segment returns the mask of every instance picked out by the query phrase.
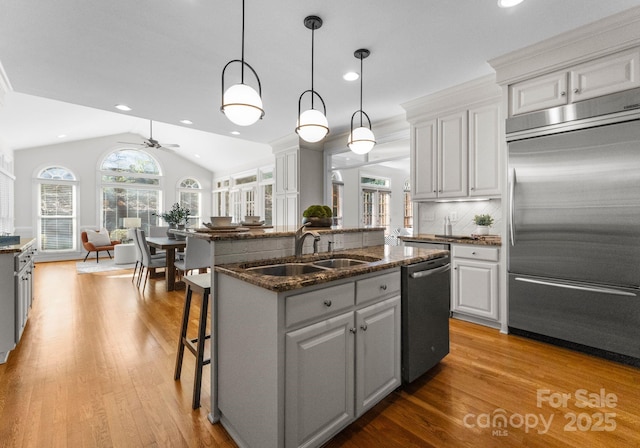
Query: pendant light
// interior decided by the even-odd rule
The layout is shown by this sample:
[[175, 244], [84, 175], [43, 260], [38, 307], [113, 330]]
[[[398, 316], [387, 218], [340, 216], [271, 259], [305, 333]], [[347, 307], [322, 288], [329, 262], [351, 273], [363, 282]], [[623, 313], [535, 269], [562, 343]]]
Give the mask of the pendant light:
[[[248, 126], [253, 124], [264, 116], [264, 113], [261, 95], [261, 85], [259, 77], [255, 71], [244, 59], [245, 10], [245, 2], [242, 0], [242, 51], [240, 60], [236, 59], [227, 63], [223, 69], [222, 74], [222, 101], [221, 112], [225, 114], [230, 121], [239, 126]], [[241, 63], [241, 78], [240, 83], [231, 86], [225, 92], [225, 74], [227, 67], [234, 63]], [[253, 72], [258, 84], [258, 92], [250, 86], [244, 83], [244, 78], [245, 66]]]
[[[376, 142], [375, 137], [371, 129], [371, 122], [367, 114], [362, 110], [363, 59], [370, 55], [370, 51], [366, 49], [359, 49], [354, 52], [354, 56], [360, 60], [360, 109], [355, 112], [354, 113], [351, 118], [351, 131], [349, 135], [347, 144], [351, 150], [356, 154], [362, 155], [368, 153], [374, 146]], [[354, 119], [358, 113], [360, 116], [360, 126], [354, 129]], [[363, 116], [367, 119], [368, 127], [363, 126]]]
[[[296, 133], [304, 140], [308, 142], [317, 142], [323, 139], [329, 133], [328, 122], [326, 118], [326, 107], [323, 99], [314, 89], [314, 32], [322, 26], [322, 20], [316, 16], [309, 16], [304, 19], [304, 24], [307, 28], [312, 30], [311, 72], [311, 89], [303, 92], [300, 96], [298, 104], [298, 120], [296, 129]], [[308, 93], [311, 95], [311, 108], [301, 113], [301, 104], [303, 96]], [[323, 111], [322, 112], [314, 108], [314, 98], [316, 95], [322, 104]]]

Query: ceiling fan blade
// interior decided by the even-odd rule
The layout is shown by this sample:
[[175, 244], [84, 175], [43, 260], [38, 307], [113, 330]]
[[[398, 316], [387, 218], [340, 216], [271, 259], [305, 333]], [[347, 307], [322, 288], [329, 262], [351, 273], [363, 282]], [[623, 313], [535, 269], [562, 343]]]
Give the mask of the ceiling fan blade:
[[178, 144], [167, 144], [161, 143], [160, 145], [164, 147], [171, 148], [178, 148], [181, 146]]
[[144, 146], [146, 144], [139, 142], [118, 142], [116, 143], [123, 144], [140, 145]]

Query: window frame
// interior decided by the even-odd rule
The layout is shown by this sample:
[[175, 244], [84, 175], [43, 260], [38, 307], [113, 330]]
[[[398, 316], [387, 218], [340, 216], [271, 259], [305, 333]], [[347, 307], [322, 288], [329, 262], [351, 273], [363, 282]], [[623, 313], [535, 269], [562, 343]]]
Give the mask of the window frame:
[[[57, 254], [75, 252], [79, 251], [78, 242], [78, 198], [79, 182], [72, 170], [60, 165], [49, 165], [38, 170], [34, 180], [35, 186], [34, 190], [36, 197], [35, 205], [36, 209], [36, 243], [38, 251], [42, 254]], [[66, 249], [45, 249], [43, 246], [43, 221], [44, 216], [42, 213], [42, 185], [66, 185], [71, 186], [71, 199], [72, 211], [71, 215], [62, 217], [71, 219], [70, 247]], [[42, 178], [43, 173], [52, 169], [62, 169], [71, 175], [72, 179], [48, 178]], [[54, 218], [53, 214], [50, 218]]]

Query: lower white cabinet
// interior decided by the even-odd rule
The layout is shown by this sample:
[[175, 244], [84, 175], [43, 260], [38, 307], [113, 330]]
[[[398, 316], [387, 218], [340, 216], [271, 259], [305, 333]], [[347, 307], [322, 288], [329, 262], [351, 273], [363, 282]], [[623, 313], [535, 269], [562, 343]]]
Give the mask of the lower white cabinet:
[[499, 320], [499, 249], [494, 247], [482, 247], [466, 245], [452, 245], [452, 301], [451, 308], [454, 316], [466, 315], [494, 321]]
[[274, 292], [225, 275], [217, 274], [218, 352], [218, 400], [222, 423], [240, 447], [307, 447], [319, 447], [369, 409], [401, 384], [401, 308], [399, 267], [282, 293]]

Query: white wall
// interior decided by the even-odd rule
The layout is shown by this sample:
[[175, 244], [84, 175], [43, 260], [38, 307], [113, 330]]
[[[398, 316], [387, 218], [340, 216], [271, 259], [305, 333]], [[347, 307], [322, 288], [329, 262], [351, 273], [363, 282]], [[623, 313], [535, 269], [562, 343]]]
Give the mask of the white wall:
[[[14, 150], [15, 198], [15, 221], [16, 233], [24, 237], [36, 237], [37, 195], [34, 178], [41, 169], [50, 166], [62, 166], [73, 172], [78, 178], [78, 229], [98, 227], [100, 220], [100, 181], [97, 170], [104, 157], [112, 151], [124, 147], [117, 141], [139, 141], [139, 136], [131, 134], [116, 135], [27, 149]], [[211, 194], [213, 173], [171, 152], [153, 149], [146, 149], [159, 163], [163, 177], [162, 209], [169, 209], [177, 200], [177, 184], [186, 177], [196, 178], [202, 184], [202, 216], [211, 216]], [[67, 259], [81, 258], [85, 254], [79, 241], [79, 252], [63, 257]]]

